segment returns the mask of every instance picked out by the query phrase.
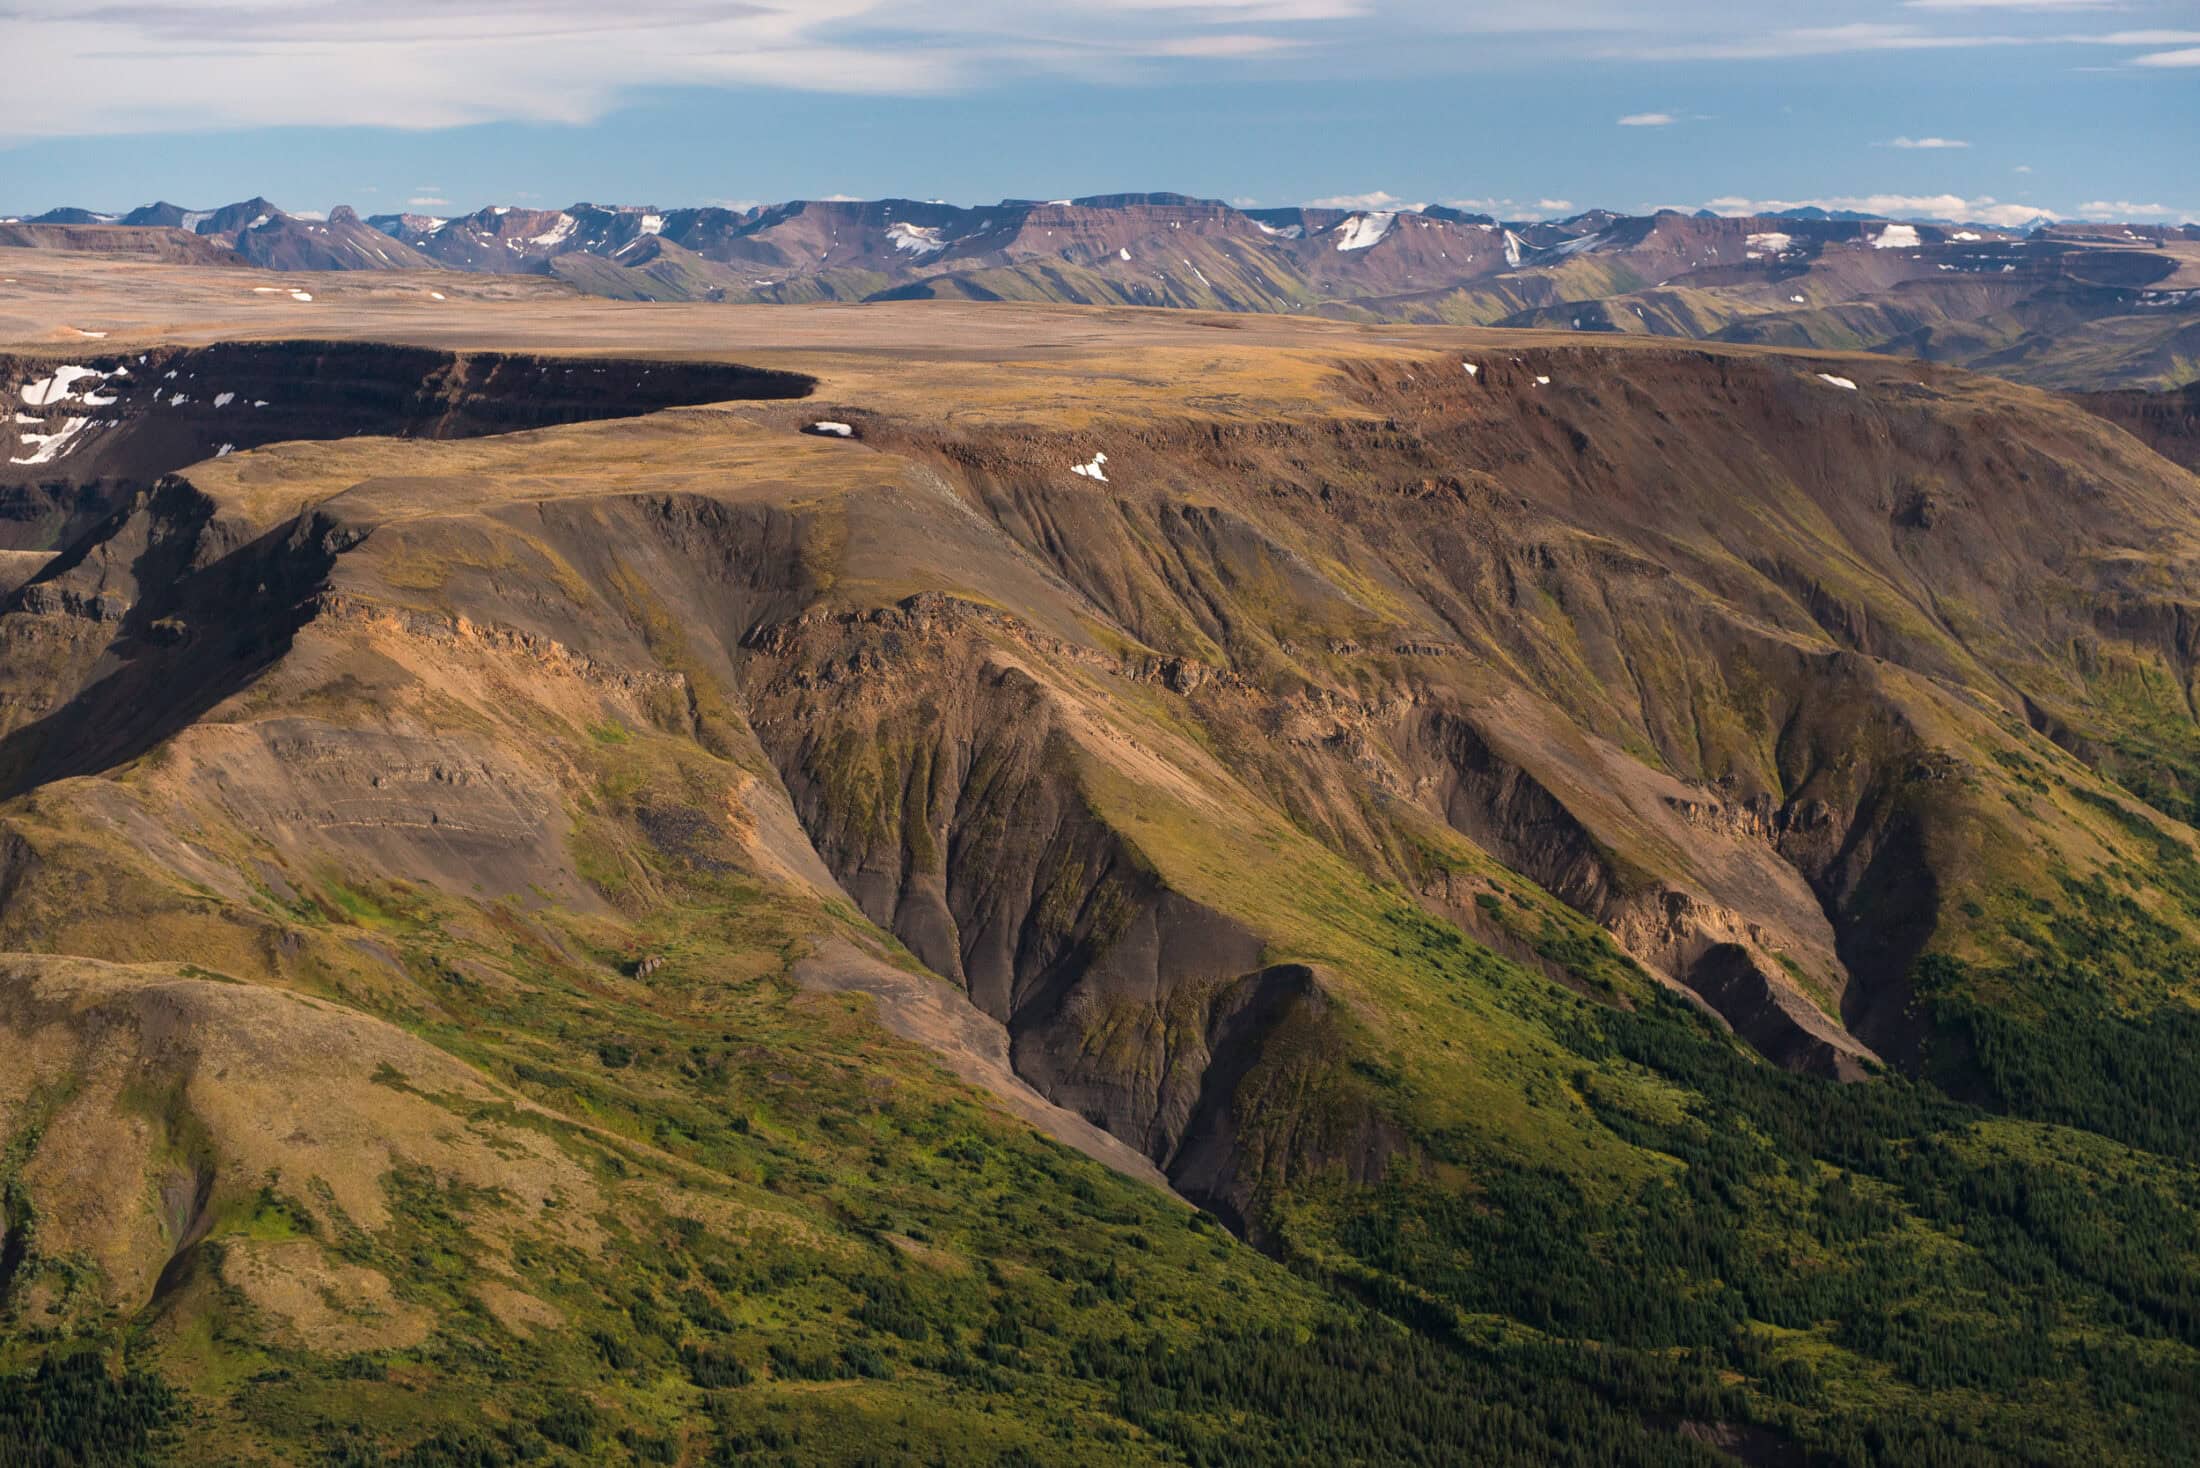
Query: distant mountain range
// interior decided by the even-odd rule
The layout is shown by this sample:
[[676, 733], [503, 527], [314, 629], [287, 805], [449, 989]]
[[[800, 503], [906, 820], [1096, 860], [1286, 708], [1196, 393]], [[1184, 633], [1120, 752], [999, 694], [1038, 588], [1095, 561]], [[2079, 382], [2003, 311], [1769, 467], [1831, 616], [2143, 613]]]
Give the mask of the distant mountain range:
[[800, 201], [743, 209], [575, 205], [554, 211], [495, 205], [464, 216], [289, 214], [262, 197], [204, 211], [159, 202], [117, 216], [70, 208], [0, 225], [0, 244], [111, 249], [118, 229], [179, 232], [163, 258], [185, 259], [186, 233], [251, 265], [278, 270], [440, 270], [553, 276], [586, 293], [621, 299], [786, 303], [939, 297], [1313, 314], [1359, 320], [1548, 327], [1883, 350], [1970, 364], [2062, 387], [2171, 386], [2193, 378], [2200, 355], [2200, 226], [2045, 224], [2030, 230], [1796, 210], [1742, 217], [1672, 211], [1632, 216], [1596, 209], [1559, 220], [1511, 221], [1454, 210], [1246, 209], [1178, 194], [1148, 192], [970, 207], [912, 200]]

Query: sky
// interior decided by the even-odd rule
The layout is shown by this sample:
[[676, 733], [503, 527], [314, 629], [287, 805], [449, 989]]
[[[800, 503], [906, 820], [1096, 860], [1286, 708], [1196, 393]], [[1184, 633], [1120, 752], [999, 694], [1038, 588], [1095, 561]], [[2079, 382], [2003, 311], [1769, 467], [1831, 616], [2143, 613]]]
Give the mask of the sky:
[[741, 204], [799, 198], [904, 196], [965, 202], [1169, 189], [1249, 205], [1450, 203], [1521, 218], [1600, 207], [1753, 210], [1806, 204], [2007, 224], [2047, 216], [2200, 222], [2200, 0], [1270, 0], [0, 0], [0, 213], [31, 213], [62, 204], [114, 210], [160, 199], [202, 208], [261, 193], [286, 208], [453, 214], [492, 204]]

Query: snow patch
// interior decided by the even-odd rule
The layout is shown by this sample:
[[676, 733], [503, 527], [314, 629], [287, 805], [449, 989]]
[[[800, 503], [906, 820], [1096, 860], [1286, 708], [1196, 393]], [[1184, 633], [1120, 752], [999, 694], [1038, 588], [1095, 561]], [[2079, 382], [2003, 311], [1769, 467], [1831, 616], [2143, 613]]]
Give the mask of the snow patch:
[[1107, 482], [1107, 476], [1103, 469], [1108, 457], [1104, 452], [1096, 452], [1091, 461], [1081, 464], [1073, 465], [1071, 469], [1072, 473], [1098, 481]]
[[78, 366], [64, 366], [58, 368], [49, 376], [23, 385], [20, 390], [21, 399], [32, 406], [41, 407], [52, 406], [78, 394], [76, 383], [88, 377], [95, 379], [95, 385], [107, 375], [93, 368]]
[[645, 235], [656, 235], [661, 234], [664, 223], [664, 216], [657, 214], [651, 213], [643, 215], [640, 226], [641, 233]]
[[1872, 241], [1875, 249], [1903, 248], [1919, 247], [1920, 241], [1916, 228], [1908, 224], [1889, 224]]
[[530, 238], [528, 243], [539, 246], [548, 247], [557, 245], [572, 235], [577, 227], [577, 221], [571, 216], [561, 211], [558, 215], [556, 223], [548, 231]]
[[853, 428], [849, 423], [827, 420], [821, 420], [812, 424], [811, 431], [816, 434], [844, 438], [853, 438]]
[[1375, 245], [1391, 231], [1397, 217], [1395, 211], [1378, 211], [1352, 215], [1335, 228], [1338, 236], [1335, 248], [1341, 252], [1363, 250]]
[[1126, 261], [1130, 261], [1132, 257], [1127, 247], [1119, 248], [1118, 253], [1121, 260]]
[[1546, 375], [1537, 375], [1534, 380], [1537, 386], [1546, 386], [1550, 384], [1551, 378]]
[[311, 303], [314, 298], [310, 293], [302, 290], [293, 289], [289, 293], [292, 300]]
[[1793, 241], [1791, 234], [1778, 231], [1767, 231], [1749, 234], [1745, 242], [1750, 249], [1771, 253], [1784, 253], [1792, 247]]
[[1820, 373], [1816, 375], [1824, 382], [1836, 388], [1854, 392], [1859, 390], [1858, 385], [1852, 380], [1846, 377], [1827, 373]]
[[60, 429], [48, 434], [24, 433], [19, 436], [26, 445], [37, 445], [31, 455], [11, 458], [10, 462], [19, 465], [37, 465], [51, 462], [68, 451], [77, 435], [93, 421], [87, 418], [71, 417], [64, 419]]
[[226, 457], [235, 451], [235, 445], [232, 443], [225, 442], [216, 450], [215, 458]]
[[1463, 362], [1462, 364], [1464, 369], [1470, 377], [1478, 377], [1480, 368], [1478, 364], [1471, 362]]
[[1984, 237], [1978, 233], [1970, 231], [1956, 231], [1951, 236], [1952, 240], [1958, 242], [1981, 242]]
[[234, 392], [226, 391], [217, 395], [213, 401], [213, 406], [218, 409], [228, 406], [237, 397]]
[[435, 291], [429, 291], [430, 298], [440, 301], [448, 299], [443, 293]]
[[941, 239], [938, 227], [924, 227], [897, 220], [887, 231], [888, 238], [894, 248], [920, 257], [944, 251], [949, 246]]

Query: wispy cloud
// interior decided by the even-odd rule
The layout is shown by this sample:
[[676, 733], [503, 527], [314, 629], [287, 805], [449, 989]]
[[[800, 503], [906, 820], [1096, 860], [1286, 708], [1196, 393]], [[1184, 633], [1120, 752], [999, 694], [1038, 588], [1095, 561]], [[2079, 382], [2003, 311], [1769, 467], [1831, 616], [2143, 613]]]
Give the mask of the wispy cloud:
[[2125, 47], [2177, 46], [2200, 43], [2200, 31], [2157, 29], [2153, 30], [2129, 30], [2096, 34], [2084, 34], [2064, 36], [2055, 39], [2073, 43]]
[[1959, 194], [1915, 195], [1885, 193], [1868, 195], [1830, 196], [1784, 200], [1726, 196], [1707, 201], [1704, 207], [1724, 215], [1750, 215], [1813, 207], [1832, 212], [1858, 213], [1898, 219], [1927, 219], [2016, 227], [2042, 219], [2060, 218], [2055, 212], [2027, 204], [2002, 202], [1990, 196], [1968, 197]]
[[2079, 204], [2076, 211], [2080, 217], [2117, 222], [2152, 220], [2184, 222], [2200, 220], [2200, 209], [2165, 206], [2159, 203], [2138, 203], [2130, 201], [2094, 200]]
[[1912, 10], [1950, 12], [1977, 11], [2029, 12], [2035, 13], [2050, 12], [2096, 11], [2123, 8], [2125, 0], [1905, 0], [1905, 8]]
[[1614, 50], [1614, 58], [1630, 54], [1652, 60], [1763, 60], [1792, 59], [1857, 52], [1972, 49], [2030, 44], [2030, 37], [2005, 34], [1946, 33], [1907, 23], [1859, 22], [1837, 26], [1788, 28], [1752, 35], [1715, 37], [1646, 48], [1632, 52]]
[[1525, 201], [1507, 197], [1452, 198], [1444, 201], [1447, 207], [1470, 213], [1481, 213], [1516, 221], [1540, 219], [1551, 215], [1571, 213], [1576, 207], [1571, 200], [1553, 198]]
[[1939, 150], [1966, 149], [1972, 147], [1969, 141], [1932, 136], [1913, 138], [1904, 136], [1893, 139], [1882, 146], [1905, 150]]
[[[2108, 0], [1917, 0], [1879, 7], [1879, 18], [1822, 26], [1810, 0], [1763, 0], [1739, 12], [1724, 0], [1663, 0], [1651, 7], [1600, 0], [1546, 0], [1530, 14], [1511, 0], [620, 0], [375, 0], [0, 0], [9, 94], [0, 143], [56, 136], [289, 125], [432, 129], [493, 122], [590, 122], [649, 89], [757, 88], [859, 95], [941, 96], [1055, 77], [1082, 84], [1134, 84], [1184, 76], [1277, 75], [1354, 80], [1527, 61], [1554, 64], [1604, 57], [1632, 64], [1687, 59], [1777, 60], [1854, 52], [1981, 49], [2066, 41], [2153, 50], [2136, 61], [2155, 68], [2200, 65], [2184, 32], [2127, 30], [2096, 37], [2055, 36], [2077, 17], [2116, 9]], [[1624, 125], [1661, 128], [1695, 119], [1682, 110], [1630, 113]], [[96, 78], [98, 106], [83, 106], [85, 78]]]
[[1333, 195], [1304, 201], [1302, 207], [1367, 211], [1415, 211], [1427, 208], [1426, 202], [1408, 202], [1385, 190], [1380, 189], [1359, 193]]

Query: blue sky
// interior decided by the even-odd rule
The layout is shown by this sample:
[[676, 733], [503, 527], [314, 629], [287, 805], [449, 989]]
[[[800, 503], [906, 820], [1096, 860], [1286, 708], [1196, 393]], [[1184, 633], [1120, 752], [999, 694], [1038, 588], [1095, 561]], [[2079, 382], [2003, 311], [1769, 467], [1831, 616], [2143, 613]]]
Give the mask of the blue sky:
[[1470, 203], [1520, 217], [1595, 205], [1743, 208], [1801, 203], [2009, 221], [2030, 213], [2200, 220], [2200, 0], [1719, 0], [1545, 0], [1535, 7], [1470, 0], [628, 0], [0, 0], [0, 43], [12, 96], [0, 125], [0, 212], [30, 212], [60, 203], [119, 208], [161, 197], [196, 207], [263, 192], [287, 208], [452, 213], [491, 203], [699, 203], [896, 194], [967, 201], [1167, 188], [1264, 205], [1331, 199]]

